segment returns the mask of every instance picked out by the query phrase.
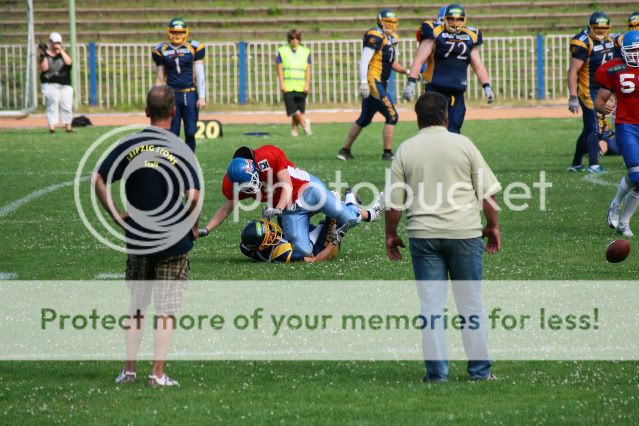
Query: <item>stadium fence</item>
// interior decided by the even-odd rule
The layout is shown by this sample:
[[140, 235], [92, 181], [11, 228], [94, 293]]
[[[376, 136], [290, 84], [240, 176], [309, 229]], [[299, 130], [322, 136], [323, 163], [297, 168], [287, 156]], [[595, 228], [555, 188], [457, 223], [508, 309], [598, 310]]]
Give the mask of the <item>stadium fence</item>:
[[[566, 98], [565, 76], [569, 61], [569, 35], [538, 36], [486, 37], [481, 50], [483, 60], [490, 74], [493, 87], [499, 99], [506, 101]], [[77, 88], [82, 104], [98, 106], [105, 109], [118, 109], [143, 105], [146, 91], [155, 80], [155, 66], [151, 58], [152, 44], [87, 43], [78, 45], [79, 56], [74, 63], [80, 70], [80, 80]], [[273, 104], [281, 102], [274, 60], [279, 43], [271, 42], [223, 43], [206, 43], [207, 102], [214, 105], [237, 104]], [[311, 41], [305, 44], [312, 51], [313, 73], [309, 104], [336, 105], [358, 102], [358, 64], [361, 48], [361, 40]], [[0, 45], [0, 109], [8, 109], [17, 104], [25, 85], [24, 61], [26, 46]], [[417, 44], [411, 40], [400, 40], [398, 48], [398, 60], [407, 66], [411, 63]], [[389, 93], [400, 103], [406, 76], [397, 76], [393, 73], [390, 82]], [[482, 97], [481, 87], [469, 66], [467, 99], [478, 99]]]

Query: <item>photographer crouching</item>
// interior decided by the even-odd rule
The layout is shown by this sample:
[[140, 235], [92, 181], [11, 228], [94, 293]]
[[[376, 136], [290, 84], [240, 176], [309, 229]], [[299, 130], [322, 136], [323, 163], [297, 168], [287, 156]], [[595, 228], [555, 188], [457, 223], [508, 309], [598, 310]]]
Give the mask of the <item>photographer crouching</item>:
[[71, 76], [72, 60], [68, 53], [62, 48], [62, 37], [58, 32], [52, 32], [49, 37], [49, 44], [39, 44], [40, 55], [39, 59], [40, 77], [42, 85], [42, 92], [45, 102], [49, 132], [54, 133], [56, 124], [61, 120], [64, 124], [67, 132], [72, 132], [72, 119], [73, 89], [71, 85]]

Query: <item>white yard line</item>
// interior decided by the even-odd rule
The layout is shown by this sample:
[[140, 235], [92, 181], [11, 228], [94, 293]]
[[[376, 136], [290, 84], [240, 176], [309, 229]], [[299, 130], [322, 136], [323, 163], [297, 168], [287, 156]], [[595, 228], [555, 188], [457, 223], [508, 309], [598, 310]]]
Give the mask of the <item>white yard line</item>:
[[96, 274], [96, 280], [112, 280], [123, 279], [125, 278], [125, 274], [123, 273], [103, 272]]
[[[24, 205], [36, 199], [59, 189], [71, 186], [75, 183], [71, 180], [49, 186], [31, 193], [22, 198], [0, 207], [0, 218], [2, 218], [12, 214]], [[88, 180], [88, 177], [82, 177], [80, 181]]]
[[0, 272], [0, 280], [16, 280], [18, 276], [17, 273], [13, 272]]
[[607, 181], [603, 179], [595, 174], [588, 174], [582, 178], [584, 180], [594, 184], [604, 186], [610, 186], [615, 187], [618, 185], [617, 184], [610, 182]]

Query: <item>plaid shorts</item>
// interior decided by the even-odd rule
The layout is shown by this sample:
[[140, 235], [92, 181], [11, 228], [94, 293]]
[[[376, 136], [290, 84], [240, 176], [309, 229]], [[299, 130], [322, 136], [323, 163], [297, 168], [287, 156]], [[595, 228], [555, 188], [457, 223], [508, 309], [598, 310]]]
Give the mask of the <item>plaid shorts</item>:
[[125, 276], [128, 286], [131, 291], [131, 302], [129, 311], [132, 315], [138, 311], [145, 312], [151, 301], [151, 293], [153, 297], [156, 314], [174, 314], [181, 308], [183, 291], [186, 287], [190, 267], [188, 255], [183, 254], [178, 256], [164, 257], [157, 257], [134, 255], [128, 255]]

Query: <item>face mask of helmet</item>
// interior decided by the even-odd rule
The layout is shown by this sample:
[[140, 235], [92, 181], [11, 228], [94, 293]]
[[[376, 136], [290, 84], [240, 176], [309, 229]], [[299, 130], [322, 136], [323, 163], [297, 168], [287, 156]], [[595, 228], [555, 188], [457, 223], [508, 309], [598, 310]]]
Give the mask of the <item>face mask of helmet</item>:
[[627, 65], [631, 67], [639, 67], [639, 31], [632, 31], [625, 34], [622, 42], [621, 53]]
[[257, 170], [251, 174], [251, 179], [247, 182], [239, 183], [238, 186], [239, 191], [248, 194], [255, 194], [261, 191], [261, 184]]
[[609, 36], [610, 32], [610, 26], [608, 25], [592, 25], [590, 28], [590, 34], [595, 40], [600, 41], [604, 40], [605, 39]]
[[631, 31], [635, 30], [639, 30], [639, 12], [636, 12], [629, 16], [628, 21], [628, 30]]
[[169, 37], [169, 41], [174, 45], [178, 45], [182, 44], [187, 41], [186, 40], [188, 36], [188, 30], [179, 30], [169, 29], [168, 31]]
[[378, 13], [377, 23], [380, 28], [387, 34], [391, 35], [395, 35], [397, 27], [399, 21], [393, 11], [387, 10], [383, 10]]
[[252, 250], [263, 250], [270, 246], [273, 246], [279, 243], [283, 237], [283, 230], [275, 223], [264, 219], [260, 219], [262, 220], [249, 222], [244, 228], [241, 235], [241, 242], [247, 247]]

